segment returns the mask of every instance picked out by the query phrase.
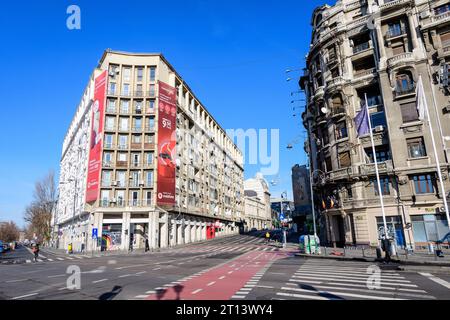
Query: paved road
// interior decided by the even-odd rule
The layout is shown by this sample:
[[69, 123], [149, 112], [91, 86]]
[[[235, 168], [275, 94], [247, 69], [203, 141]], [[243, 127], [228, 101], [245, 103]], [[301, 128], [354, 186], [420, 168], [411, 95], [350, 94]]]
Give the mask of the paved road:
[[[443, 299], [450, 299], [450, 275], [430, 272], [405, 272], [393, 270], [381, 270], [381, 281], [378, 288], [376, 278], [369, 283], [376, 289], [369, 289], [366, 280], [374, 278], [367, 271], [377, 272], [377, 267], [367, 263], [301, 258], [293, 255], [296, 250], [294, 246], [283, 249], [264, 243], [263, 232], [252, 235], [238, 235], [151, 253], [120, 254], [107, 256], [76, 255], [72, 256], [46, 251], [42, 252], [45, 257], [41, 262], [0, 266], [0, 299], [93, 299], [97, 300], [128, 299], [138, 299], [145, 300], [168, 299], [210, 300], [223, 299], [228, 300], [315, 299], [424, 299], [428, 300]], [[77, 281], [73, 274], [78, 268], [80, 272], [80, 289], [71, 289], [69, 285], [76, 285]]]

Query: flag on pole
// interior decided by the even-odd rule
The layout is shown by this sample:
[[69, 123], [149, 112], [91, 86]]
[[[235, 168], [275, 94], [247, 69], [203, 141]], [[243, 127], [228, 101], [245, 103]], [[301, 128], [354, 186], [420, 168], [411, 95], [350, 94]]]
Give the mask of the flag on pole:
[[420, 74], [419, 79], [417, 84], [416, 93], [416, 105], [420, 120], [425, 120], [426, 116], [426, 111], [428, 107], [426, 99], [426, 97], [423, 85], [422, 77]]
[[369, 127], [370, 128], [368, 115], [366, 106], [364, 106], [354, 119], [355, 124], [357, 132], [357, 136], [359, 137], [368, 134], [370, 131]]

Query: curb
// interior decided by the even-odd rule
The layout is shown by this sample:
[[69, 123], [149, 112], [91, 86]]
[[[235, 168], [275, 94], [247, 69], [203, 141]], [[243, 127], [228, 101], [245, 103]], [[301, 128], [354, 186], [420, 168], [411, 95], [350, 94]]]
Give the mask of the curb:
[[[327, 256], [312, 255], [297, 253], [294, 256], [303, 257], [321, 259], [326, 259], [346, 261], [372, 262], [383, 262], [383, 260], [381, 259], [372, 258], [352, 257]], [[431, 266], [446, 267], [450, 267], [450, 263], [444, 263], [424, 261], [423, 262], [415, 261], [408, 261], [393, 259], [392, 258], [390, 263], [395, 264], [409, 266]]]

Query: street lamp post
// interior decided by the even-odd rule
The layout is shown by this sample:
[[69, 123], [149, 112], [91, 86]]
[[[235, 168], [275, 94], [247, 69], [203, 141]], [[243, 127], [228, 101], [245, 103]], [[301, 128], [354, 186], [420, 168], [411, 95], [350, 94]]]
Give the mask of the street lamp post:
[[[283, 194], [287, 197], [287, 192], [285, 191], [281, 193], [280, 208], [280, 217], [284, 216], [283, 215]], [[286, 230], [284, 225], [282, 225], [283, 235], [283, 248], [287, 247], [286, 246], [287, 241]]]

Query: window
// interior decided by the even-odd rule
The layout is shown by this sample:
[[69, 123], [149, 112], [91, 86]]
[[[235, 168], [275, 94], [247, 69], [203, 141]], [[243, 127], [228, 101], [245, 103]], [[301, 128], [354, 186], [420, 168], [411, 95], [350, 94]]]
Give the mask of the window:
[[125, 182], [126, 180], [125, 175], [126, 177], [126, 172], [124, 171], [117, 171], [116, 173], [116, 177], [117, 187], [125, 187]]
[[155, 100], [149, 100], [148, 103], [148, 111], [149, 113], [153, 113], [155, 109]]
[[111, 82], [109, 84], [109, 94], [115, 94], [116, 88], [116, 84], [117, 83]]
[[103, 157], [103, 165], [106, 166], [110, 166], [112, 161], [112, 153], [110, 152], [104, 152]]
[[419, 119], [418, 111], [415, 102], [409, 102], [411, 103], [402, 104], [400, 105], [403, 123], [411, 122], [416, 121]]
[[427, 156], [423, 137], [421, 137], [417, 138], [407, 139], [408, 154], [410, 158], [414, 158], [423, 157]]
[[399, 95], [406, 94], [414, 92], [414, 82], [413, 82], [411, 74], [407, 73], [401, 73], [396, 75], [396, 95]]
[[153, 158], [154, 160], [153, 153], [146, 153], [145, 156], [146, 164], [149, 165], [153, 164]]
[[443, 49], [444, 48], [450, 46], [450, 32], [448, 32], [446, 33], [440, 34], [440, 37]]
[[[440, 214], [432, 215], [423, 215], [411, 216], [412, 226], [414, 237], [416, 243], [420, 242], [425, 243], [433, 241], [441, 240], [448, 232], [448, 222], [445, 215]], [[448, 237], [446, 241], [450, 241]]]
[[119, 206], [123, 206], [125, 202], [125, 191], [123, 190], [118, 190], [117, 193], [117, 205]]
[[105, 129], [108, 130], [114, 130], [115, 118], [116, 117], [111, 117], [107, 116], [106, 118], [105, 125]]
[[131, 159], [132, 157], [132, 166], [136, 167], [139, 166], [140, 160], [140, 154], [132, 154]]
[[141, 82], [143, 79], [143, 67], [138, 67], [137, 70], [137, 81]]
[[346, 151], [348, 152], [339, 153], [338, 158], [339, 156], [339, 162], [340, 168], [344, 168], [352, 166], [351, 165], [351, 163], [350, 152]]
[[142, 139], [141, 135], [132, 135], [132, 143], [136, 144], [140, 144], [142, 140]]
[[142, 118], [134, 118], [134, 129], [138, 131], [142, 130]]
[[130, 206], [138, 206], [139, 200], [138, 201], [139, 197], [139, 192], [137, 191], [131, 191], [130, 194]]
[[388, 26], [388, 36], [389, 38], [399, 36], [403, 34], [403, 29], [400, 22], [396, 22], [394, 23], [390, 23]]
[[149, 80], [152, 82], [154, 82], [156, 78], [156, 67], [150, 67], [149, 72]]
[[430, 174], [426, 174], [428, 175], [417, 175], [413, 176], [414, 186], [416, 195], [417, 194], [429, 194], [434, 193], [434, 177]]
[[123, 131], [128, 131], [128, 118], [120, 118], [120, 130]]
[[154, 135], [145, 135], [145, 141], [143, 142], [148, 143], [154, 143]]
[[113, 144], [113, 135], [109, 134], [105, 134], [105, 148], [112, 148]]
[[128, 136], [126, 135], [119, 135], [119, 148], [122, 149], [126, 149], [128, 145]]
[[111, 183], [111, 171], [102, 171], [102, 186], [105, 187], [110, 187]]
[[375, 128], [379, 126], [383, 126], [385, 129], [387, 125], [386, 123], [386, 119], [385, 116], [384, 111], [380, 111], [382, 112], [378, 112], [372, 113], [370, 115], [372, 128]]
[[127, 161], [127, 153], [118, 153], [118, 161], [125, 162]]
[[146, 191], [145, 194], [145, 201], [147, 206], [150, 206], [152, 203], [152, 192], [150, 191]]
[[[389, 177], [385, 177], [381, 176], [380, 179], [380, 183], [381, 187], [382, 195], [390, 195], [390, 181]], [[371, 184], [373, 185], [374, 191], [375, 196], [379, 196], [379, 192], [377, 180], [376, 178], [371, 178]]]
[[127, 114], [129, 113], [129, 105], [130, 101], [128, 100], [122, 100], [121, 103], [120, 109], [120, 113]]
[[154, 129], [155, 127], [155, 119], [153, 118], [147, 118], [147, 129]]
[[152, 187], [153, 185], [153, 171], [146, 171], [145, 174], [145, 183], [146, 187]]
[[335, 134], [336, 140], [342, 139], [348, 137], [347, 129], [345, 121], [341, 121], [343, 122], [336, 123]]
[[106, 207], [109, 205], [109, 190], [102, 190], [101, 193], [101, 206]]
[[136, 91], [135, 95], [138, 96], [142, 97], [143, 95], [143, 88], [142, 84], [137, 84], [136, 87]]
[[130, 184], [133, 187], [138, 187], [139, 185], [139, 173], [141, 172], [137, 171], [133, 171], [129, 174], [131, 175]]
[[124, 68], [123, 69], [123, 81], [129, 82], [131, 79], [131, 68], [127, 67], [126, 67]]
[[128, 84], [123, 84], [123, 88], [122, 93], [124, 96], [129, 96], [130, 94], [130, 89], [129, 91], [130, 85]]
[[447, 12], [450, 11], [450, 4], [448, 3], [446, 4], [445, 4], [441, 6], [435, 8], [434, 11], [435, 15], [439, 15]]
[[[391, 159], [391, 156], [390, 151], [388, 146], [377, 146], [375, 150], [376, 154], [377, 162], [384, 162]], [[365, 151], [367, 157], [366, 160], [367, 163], [374, 163], [373, 151], [372, 148], [366, 148]]]
[[115, 112], [116, 109], [115, 102], [117, 102], [113, 99], [108, 99], [107, 108], [107, 112]]
[[155, 95], [155, 86], [154, 84], [150, 84], [149, 89], [149, 95], [150, 97], [154, 97]]

